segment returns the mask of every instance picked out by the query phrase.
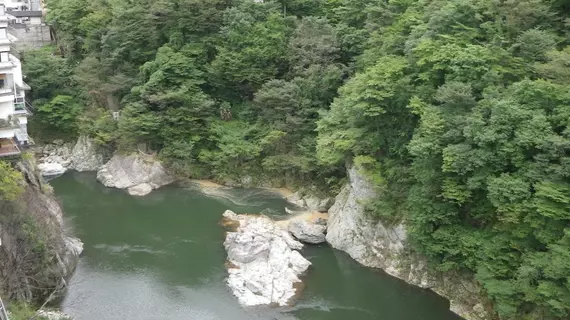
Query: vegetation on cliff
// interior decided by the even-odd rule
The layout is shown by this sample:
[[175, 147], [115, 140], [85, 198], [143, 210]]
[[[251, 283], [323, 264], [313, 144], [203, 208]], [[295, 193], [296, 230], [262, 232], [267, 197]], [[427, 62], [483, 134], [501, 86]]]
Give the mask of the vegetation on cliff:
[[[564, 319], [570, 317], [570, 146], [569, 44], [566, 14], [570, 6], [561, 0], [271, 0], [260, 3], [248, 0], [95, 0], [48, 0], [48, 16], [57, 34], [59, 48], [24, 54], [25, 64], [30, 82], [39, 111], [36, 120], [45, 127], [74, 134], [81, 131], [95, 137], [98, 142], [126, 150], [144, 144], [181, 172], [197, 177], [230, 177], [246, 172], [253, 175], [278, 176], [335, 189], [343, 179], [345, 161], [357, 161], [367, 168], [381, 192], [369, 209], [381, 219], [405, 219], [415, 248], [430, 258], [439, 270], [470, 270], [481, 283], [503, 319]], [[122, 111], [118, 121], [113, 120], [110, 111]]]
[[51, 195], [49, 186], [44, 185], [35, 168], [35, 164], [27, 154], [23, 158], [29, 159], [12, 159], [12, 162], [0, 160], [0, 231], [0, 296], [7, 300], [19, 301], [24, 306], [29, 303], [42, 303], [65, 287], [64, 278], [69, 275], [75, 265], [68, 255], [61, 223], [61, 214], [57, 203]]

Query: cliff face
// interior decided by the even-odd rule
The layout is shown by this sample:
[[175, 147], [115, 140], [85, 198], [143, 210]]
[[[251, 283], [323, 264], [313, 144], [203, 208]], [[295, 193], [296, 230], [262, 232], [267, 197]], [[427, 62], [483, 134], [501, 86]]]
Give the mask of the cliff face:
[[108, 152], [95, 144], [93, 140], [86, 136], [80, 136], [76, 143], [65, 143], [58, 139], [51, 144], [47, 144], [37, 151], [39, 154], [39, 168], [42, 174], [46, 176], [53, 176], [63, 174], [66, 170], [87, 171], [97, 171], [106, 161]]
[[16, 201], [6, 202], [0, 202], [0, 280], [0, 294], [5, 298], [27, 301], [39, 301], [44, 299], [56, 289], [61, 290], [65, 288], [67, 279], [72, 273], [76, 265], [83, 246], [80, 240], [69, 236], [64, 227], [62, 211], [54, 196], [50, 186], [44, 183], [33, 160], [27, 160], [16, 163], [16, 168], [21, 172], [24, 178], [23, 185], [25, 190]]
[[335, 248], [346, 252], [354, 259], [365, 266], [382, 269], [386, 272], [411, 284], [430, 289], [442, 296], [450, 300], [450, 309], [467, 320], [493, 319], [492, 313], [487, 311], [485, 306], [488, 305], [484, 299], [480, 288], [470, 276], [451, 273], [442, 273], [429, 271], [426, 259], [413, 251], [407, 244], [407, 235], [405, 222], [389, 225], [372, 219], [366, 216], [364, 210], [364, 203], [376, 194], [372, 184], [353, 166], [348, 170], [349, 182], [337, 197], [335, 203], [329, 211], [329, 219], [326, 240]]

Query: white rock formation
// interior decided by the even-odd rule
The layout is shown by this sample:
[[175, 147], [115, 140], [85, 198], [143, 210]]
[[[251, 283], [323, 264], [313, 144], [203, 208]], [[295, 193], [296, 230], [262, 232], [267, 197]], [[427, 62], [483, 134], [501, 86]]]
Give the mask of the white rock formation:
[[317, 244], [322, 243], [326, 241], [325, 236], [327, 228], [326, 224], [321, 224], [311, 223], [308, 221], [300, 219], [293, 219], [288, 226], [288, 230], [294, 237], [300, 241], [311, 244]]
[[122, 189], [129, 189], [130, 194], [141, 196], [149, 193], [150, 191], [171, 183], [175, 180], [168, 174], [160, 162], [153, 160], [145, 160], [138, 154], [133, 154], [125, 156], [117, 154], [112, 157], [110, 161], [101, 167], [97, 173], [97, 179], [103, 184], [108, 187], [112, 187]]
[[60, 175], [66, 172], [68, 168], [64, 167], [61, 163], [54, 162], [52, 163], [48, 162], [46, 162], [38, 165], [38, 169], [40, 170], [41, 175], [46, 176], [55, 176]]
[[234, 232], [228, 232], [224, 244], [227, 251], [229, 264], [228, 271], [229, 275], [227, 283], [241, 304], [248, 306], [275, 304], [281, 306], [289, 305], [298, 293], [298, 286], [301, 282], [299, 276], [307, 270], [311, 263], [298, 252], [304, 246], [299, 242], [294, 240], [288, 232], [278, 226], [270, 219], [264, 216], [238, 215], [230, 211], [226, 211], [223, 216], [231, 224], [240, 224]]
[[480, 289], [475, 281], [465, 276], [447, 273], [443, 274], [431, 272], [428, 268], [426, 260], [406, 247], [407, 234], [404, 222], [391, 225], [373, 220], [365, 214], [364, 203], [376, 195], [374, 188], [368, 180], [353, 166], [348, 170], [349, 182], [336, 198], [335, 204], [330, 208], [326, 239], [334, 248], [347, 252], [350, 256], [360, 263], [368, 267], [381, 268], [389, 274], [412, 284], [425, 288], [429, 288], [450, 300], [451, 310], [468, 320], [476, 320], [487, 319], [487, 312], [481, 312], [483, 298]]
[[147, 195], [152, 192], [153, 188], [150, 184], [146, 183], [144, 183], [128, 188], [128, 193], [133, 196], [143, 196]]
[[104, 153], [95, 144], [91, 139], [85, 136], [80, 136], [76, 143], [64, 143], [60, 140], [56, 140], [51, 144], [45, 145], [40, 151], [39, 167], [42, 175], [46, 176], [63, 174], [66, 170], [89, 171], [96, 171], [104, 164], [105, 158]]

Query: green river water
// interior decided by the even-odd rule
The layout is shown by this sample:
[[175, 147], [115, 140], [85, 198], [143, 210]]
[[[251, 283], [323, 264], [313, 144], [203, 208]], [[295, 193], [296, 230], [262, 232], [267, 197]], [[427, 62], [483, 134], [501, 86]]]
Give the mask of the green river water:
[[57, 195], [62, 202], [70, 225], [85, 244], [85, 249], [62, 305], [63, 310], [79, 320], [241, 320], [249, 319], [352, 320], [461, 320], [448, 310], [448, 302], [431, 292], [414, 287], [381, 272], [359, 266], [345, 253], [331, 249], [328, 245], [306, 246], [303, 253], [313, 264], [305, 280], [306, 287], [302, 296], [294, 307], [282, 308], [257, 307], [243, 309], [224, 283], [226, 272], [224, 265], [226, 254], [223, 247], [224, 230], [218, 224], [222, 214], [227, 208], [239, 213], [266, 213], [272, 215], [283, 215], [286, 202], [278, 196], [262, 190], [245, 190], [241, 189], [219, 190], [215, 196], [205, 194], [194, 187], [174, 186], [162, 188], [145, 197], [139, 198], [130, 196], [123, 191], [105, 188], [96, 181], [94, 174], [72, 172], [51, 181]]

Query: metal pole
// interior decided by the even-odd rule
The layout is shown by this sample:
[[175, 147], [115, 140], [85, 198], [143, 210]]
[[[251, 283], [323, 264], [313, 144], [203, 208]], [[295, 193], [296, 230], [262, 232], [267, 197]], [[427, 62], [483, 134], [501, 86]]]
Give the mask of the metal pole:
[[6, 310], [1, 298], [0, 299], [0, 320], [9, 320], [7, 313], [7, 310]]

